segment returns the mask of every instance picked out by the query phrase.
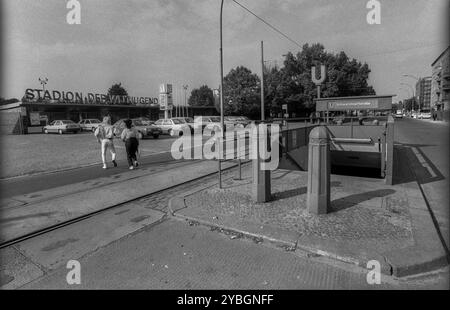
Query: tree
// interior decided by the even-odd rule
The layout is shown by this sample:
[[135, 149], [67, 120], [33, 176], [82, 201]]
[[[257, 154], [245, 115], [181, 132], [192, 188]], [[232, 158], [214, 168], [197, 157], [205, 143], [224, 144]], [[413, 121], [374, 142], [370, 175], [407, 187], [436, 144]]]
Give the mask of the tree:
[[214, 106], [214, 99], [213, 90], [208, 87], [207, 85], [204, 85], [199, 88], [195, 89], [192, 90], [189, 98], [188, 103], [191, 106]]
[[327, 74], [327, 78], [321, 88], [321, 97], [337, 97], [371, 95], [375, 95], [375, 91], [367, 82], [369, 75], [371, 71], [366, 63], [363, 64], [355, 59], [349, 59], [345, 52], [341, 52], [337, 54], [326, 52], [324, 46], [320, 44], [315, 44], [311, 45], [305, 44], [300, 52], [295, 55], [289, 53], [285, 56], [284, 65], [281, 69], [274, 69], [267, 73], [265, 79], [267, 86], [266, 100], [270, 101], [269, 105], [272, 112], [276, 114], [281, 108], [280, 104], [285, 103], [289, 103], [299, 111], [308, 112], [308, 113], [314, 109], [314, 100], [317, 96], [317, 90], [315, 85], [311, 79], [311, 68], [316, 65], [317, 69], [321, 64], [326, 66]]
[[109, 96], [128, 96], [128, 94], [124, 87], [122, 87], [121, 83], [118, 83], [114, 84], [109, 88], [108, 93]]
[[239, 65], [237, 68], [231, 70], [224, 78], [224, 111], [225, 115], [243, 115], [252, 118], [257, 118], [260, 113], [260, 80], [258, 76], [252, 73], [249, 69]]

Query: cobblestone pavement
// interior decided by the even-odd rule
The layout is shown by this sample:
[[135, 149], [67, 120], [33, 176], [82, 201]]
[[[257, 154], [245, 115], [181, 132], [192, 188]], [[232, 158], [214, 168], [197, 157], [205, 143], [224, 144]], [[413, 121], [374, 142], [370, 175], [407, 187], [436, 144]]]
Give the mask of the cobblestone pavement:
[[[218, 175], [212, 175], [207, 177], [185, 184], [153, 194], [148, 197], [143, 198], [136, 201], [135, 203], [144, 204], [149, 208], [154, 209], [160, 211], [167, 212], [168, 203], [171, 198], [182, 193], [192, 190], [201, 186], [209, 183], [213, 184], [218, 182]], [[222, 171], [222, 175], [224, 179], [231, 178], [237, 174], [237, 168], [232, 168], [234, 169]], [[249, 166], [249, 164], [243, 164], [242, 167], [244, 168]]]
[[333, 212], [325, 216], [315, 216], [308, 213], [306, 207], [306, 187], [298, 186], [306, 183], [306, 173], [297, 173], [277, 172], [273, 173], [272, 186], [273, 199], [270, 203], [264, 204], [254, 203], [251, 198], [251, 178], [247, 169], [243, 181], [230, 180], [226, 182], [225, 190], [220, 190], [216, 187], [210, 187], [186, 197], [186, 205], [190, 208], [195, 208], [195, 218], [211, 221], [217, 218], [219, 223], [222, 217], [226, 217], [228, 222], [251, 222], [260, 225], [269, 225], [283, 230], [296, 232], [299, 238], [306, 237], [316, 237], [332, 242], [350, 242], [353, 246], [366, 248], [377, 251], [383, 251], [396, 248], [406, 247], [413, 244], [412, 232], [407, 200], [405, 194], [376, 182], [362, 185], [363, 181], [358, 185], [345, 184], [341, 179], [332, 182], [332, 206]]
[[80, 260], [81, 266], [81, 285], [69, 287], [66, 282], [67, 269], [61, 268], [41, 279], [24, 287], [28, 289], [73, 288], [78, 289], [260, 289], [388, 289], [447, 288], [448, 284], [443, 276], [430, 278], [426, 277], [406, 282], [398, 281], [382, 277], [381, 285], [368, 285], [366, 279], [366, 273], [359, 270], [350, 269], [347, 265], [341, 266], [302, 257], [243, 239], [231, 240], [228, 236], [210, 231], [204, 226], [190, 226], [183, 222], [172, 220], [168, 220], [156, 226], [148, 227], [139, 233], [122, 239]]

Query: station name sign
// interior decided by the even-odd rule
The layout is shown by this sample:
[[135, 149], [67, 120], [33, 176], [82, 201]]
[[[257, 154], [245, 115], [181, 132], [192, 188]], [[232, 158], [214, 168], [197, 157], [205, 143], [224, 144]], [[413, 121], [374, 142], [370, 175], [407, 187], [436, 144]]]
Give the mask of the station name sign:
[[158, 104], [158, 98], [123, 96], [113, 96], [104, 94], [88, 93], [84, 96], [82, 92], [63, 91], [36, 89], [26, 89], [25, 98], [30, 101], [45, 100], [61, 102], [67, 102], [83, 104], [92, 104], [119, 105], [123, 104], [132, 105], [153, 105]]
[[348, 102], [338, 101], [334, 101], [328, 102], [328, 106], [329, 110], [348, 110], [369, 109], [377, 109], [378, 107], [378, 101], [376, 100], [370, 100], [366, 101], [353, 101]]

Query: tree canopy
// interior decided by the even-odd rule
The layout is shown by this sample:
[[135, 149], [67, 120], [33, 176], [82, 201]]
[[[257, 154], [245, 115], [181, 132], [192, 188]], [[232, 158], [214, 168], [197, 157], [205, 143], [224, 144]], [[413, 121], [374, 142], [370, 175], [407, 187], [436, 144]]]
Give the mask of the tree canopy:
[[294, 103], [299, 110], [310, 111], [314, 109], [314, 104], [313, 99], [317, 97], [317, 90], [316, 86], [311, 79], [311, 69], [314, 65], [318, 70], [321, 65], [325, 65], [327, 76], [325, 81], [321, 86], [321, 97], [337, 97], [371, 95], [376, 95], [373, 87], [368, 85], [368, 79], [371, 71], [366, 63], [363, 64], [355, 59], [350, 59], [343, 51], [339, 53], [335, 54], [325, 51], [323, 44], [305, 44], [300, 52], [295, 55], [289, 53], [285, 56], [284, 65], [281, 69], [275, 68], [265, 73], [266, 99], [270, 110], [276, 114], [280, 112], [282, 103]]
[[108, 93], [109, 96], [128, 96], [128, 94], [124, 87], [120, 84], [122, 83], [118, 83], [114, 84], [109, 88]]
[[251, 117], [256, 117], [260, 112], [260, 81], [259, 77], [244, 66], [239, 66], [236, 68], [231, 70], [224, 78], [224, 111], [226, 115], [243, 115]]
[[193, 89], [189, 98], [188, 103], [191, 106], [214, 106], [214, 99], [213, 90], [208, 87], [207, 85], [204, 85], [199, 88]]

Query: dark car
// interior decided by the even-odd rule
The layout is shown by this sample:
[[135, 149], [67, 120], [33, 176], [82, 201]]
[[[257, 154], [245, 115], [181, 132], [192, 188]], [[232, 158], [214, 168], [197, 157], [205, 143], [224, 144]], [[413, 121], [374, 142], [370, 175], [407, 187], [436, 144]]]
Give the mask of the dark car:
[[[158, 126], [152, 125], [146, 125], [139, 119], [132, 119], [132, 123], [135, 128], [142, 134], [142, 138], [150, 137], [151, 136], [155, 139], [160, 138], [158, 137], [162, 134], [162, 130]], [[125, 127], [125, 119], [122, 119], [118, 121], [113, 125], [114, 129], [114, 133], [118, 138], [121, 134]]]

